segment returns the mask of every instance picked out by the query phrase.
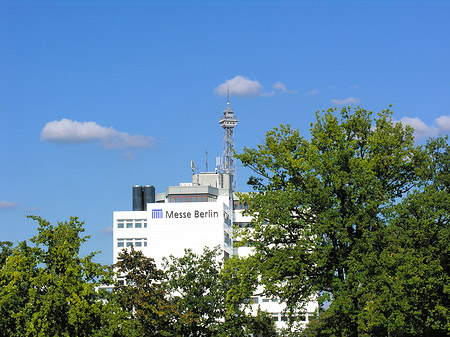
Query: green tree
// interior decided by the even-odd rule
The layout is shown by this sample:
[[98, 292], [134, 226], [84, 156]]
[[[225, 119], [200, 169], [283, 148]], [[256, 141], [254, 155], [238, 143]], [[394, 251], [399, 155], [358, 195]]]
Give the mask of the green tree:
[[9, 241], [0, 241], [0, 269], [6, 262], [6, 260], [8, 256], [12, 255], [13, 251], [13, 243]]
[[53, 226], [47, 221], [39, 217], [30, 217], [39, 223], [38, 234], [30, 240], [35, 246], [29, 246], [24, 242], [20, 243], [13, 251], [0, 271], [0, 328], [4, 336], [94, 336], [103, 328], [102, 323], [106, 322], [103, 299], [105, 294], [96, 287], [111, 281], [112, 273], [109, 268], [93, 262], [94, 252], [83, 258], [78, 255], [80, 247], [89, 237], [79, 237], [83, 230], [83, 223], [72, 217], [69, 222], [60, 222], [57, 226]]
[[377, 273], [377, 260], [385, 244], [387, 210], [410, 190], [419, 184], [428, 164], [426, 152], [420, 146], [415, 146], [412, 128], [393, 122], [391, 110], [384, 110], [374, 119], [372, 113], [360, 108], [342, 108], [339, 118], [332, 110], [317, 115], [317, 121], [311, 125], [311, 140], [301, 137], [298, 131], [284, 125], [267, 133], [265, 142], [256, 148], [245, 148], [242, 154], [237, 155], [244, 166], [252, 168], [257, 175], [248, 181], [256, 191], [240, 197], [250, 205], [248, 213], [254, 217], [253, 227], [241, 230], [239, 235], [254, 245], [254, 258], [258, 259], [261, 281], [269, 295], [277, 296], [286, 301], [291, 310], [298, 309], [314, 294], [321, 294], [320, 301], [331, 300], [327, 313], [327, 324], [323, 325], [323, 335], [354, 336], [364, 333], [365, 327], [361, 327], [359, 313], [368, 305], [363, 296], [366, 283]]
[[202, 254], [196, 254], [190, 249], [185, 250], [184, 256], [178, 258], [171, 255], [164, 263], [167, 291], [171, 296], [171, 301], [176, 305], [180, 315], [177, 324], [177, 333], [181, 336], [232, 336], [236, 337], [249, 335], [270, 337], [275, 335], [275, 329], [272, 319], [263, 312], [259, 311], [255, 317], [245, 311], [245, 302], [253, 293], [257, 278], [249, 268], [243, 268], [242, 263], [249, 267], [248, 261], [237, 258], [228, 259], [223, 266], [222, 259], [222, 253], [219, 247], [212, 249], [205, 247]]
[[171, 256], [163, 261], [163, 269], [165, 270], [166, 284], [167, 291], [180, 314], [177, 331], [180, 336], [192, 337], [203, 336], [215, 336], [219, 335], [221, 321], [225, 316], [225, 292], [220, 283], [220, 271], [222, 264], [218, 257], [220, 253], [218, 248], [211, 250], [205, 247], [202, 255], [197, 255], [190, 249], [186, 249], [184, 256], [178, 258]]
[[226, 295], [225, 300], [225, 314], [224, 323], [222, 328], [223, 336], [231, 336], [242, 337], [251, 335], [268, 337], [273, 336], [277, 336], [277, 331], [272, 316], [258, 307], [256, 313], [251, 311], [251, 303], [248, 299], [255, 295], [257, 291], [258, 279], [257, 266], [256, 268], [257, 261], [250, 257], [243, 257], [234, 256], [224, 261], [224, 265], [220, 272], [220, 283], [224, 290]]
[[378, 261], [378, 273], [368, 284], [363, 295], [366, 305], [360, 314], [360, 324], [370, 336], [384, 336], [388, 334], [392, 336], [450, 336], [450, 183], [450, 148], [444, 139], [440, 138], [429, 142], [430, 156], [432, 160], [430, 178], [423, 190], [413, 192], [394, 208], [387, 230], [386, 243]]
[[166, 294], [162, 284], [163, 276], [163, 272], [157, 268], [153, 258], [145, 257], [141, 251], [137, 251], [132, 247], [130, 251], [124, 250], [119, 253], [118, 261], [114, 266], [116, 272], [119, 277], [123, 277], [124, 283], [119, 282], [120, 279], [116, 281], [114, 291], [115, 299], [125, 311], [129, 313], [127, 318], [122, 320], [121, 325], [121, 334], [125, 336], [173, 336], [172, 332], [173, 322], [176, 318], [177, 314], [174, 306], [169, 303], [166, 298]]

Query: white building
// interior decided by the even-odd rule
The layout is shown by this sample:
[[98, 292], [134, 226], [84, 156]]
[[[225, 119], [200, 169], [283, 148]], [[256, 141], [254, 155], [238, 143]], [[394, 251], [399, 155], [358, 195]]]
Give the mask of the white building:
[[[210, 172], [206, 173], [194, 174], [191, 183], [182, 183], [178, 186], [169, 186], [164, 193], [155, 194], [152, 186], [133, 186], [133, 211], [114, 211], [113, 238], [114, 246], [113, 251], [115, 264], [120, 251], [133, 245], [135, 249], [140, 250], [147, 256], [154, 258], [157, 265], [161, 267], [163, 257], [175, 256], [180, 257], [184, 255], [184, 249], [188, 248], [192, 249], [194, 253], [201, 254], [205, 245], [211, 248], [220, 246], [223, 251], [223, 256], [226, 258], [234, 254], [245, 256], [251, 253], [251, 247], [242, 247], [233, 250], [233, 226], [241, 227], [246, 225], [252, 220], [248, 217], [243, 215], [244, 206], [234, 196], [230, 187], [230, 180], [227, 174]], [[275, 298], [269, 298], [261, 296], [255, 296], [250, 299], [253, 312], [257, 312], [258, 307], [271, 314], [278, 328], [286, 327], [287, 317], [282, 313], [286, 306]], [[307, 306], [304, 313], [298, 314], [305, 324], [316, 314], [317, 302], [312, 300]]]
[[[133, 246], [155, 260], [156, 264], [161, 267], [163, 257], [175, 256], [180, 257], [184, 255], [184, 250], [190, 248], [194, 253], [201, 254], [205, 246], [212, 248], [218, 246], [222, 248], [224, 259], [234, 254], [245, 256], [251, 253], [251, 248], [245, 247], [233, 250], [233, 226], [245, 226], [252, 220], [242, 214], [244, 207], [237, 199], [233, 193], [236, 183], [235, 176], [235, 165], [233, 156], [234, 140], [233, 130], [238, 121], [229, 105], [229, 101], [219, 122], [224, 130], [224, 147], [222, 163], [215, 172], [208, 172], [197, 174], [193, 173], [191, 182], [168, 187], [165, 192], [156, 194], [153, 186], [133, 186], [133, 211], [115, 211], [113, 217], [113, 257], [116, 264], [120, 250]], [[272, 314], [278, 328], [286, 327], [286, 317], [282, 314], [285, 304], [275, 299], [255, 296], [249, 299], [252, 304], [252, 311], [256, 313], [258, 307]], [[317, 302], [308, 303], [305, 313], [299, 315], [304, 318], [305, 324], [317, 309]]]
[[[157, 265], [161, 266], [162, 258], [171, 255], [178, 257], [184, 256], [184, 249], [189, 248], [195, 253], [202, 253], [204, 247], [221, 247], [226, 258], [233, 254], [232, 237], [233, 212], [232, 207], [232, 194], [229, 187], [230, 181], [227, 174], [216, 173], [193, 174], [193, 183], [183, 183], [178, 186], [169, 186], [165, 193], [153, 194], [154, 198], [150, 197], [149, 202], [141, 207], [141, 203], [145, 198], [145, 188], [155, 191], [153, 187], [146, 187], [134, 186], [133, 192], [133, 211], [114, 211], [114, 225], [113, 234], [114, 246], [113, 251], [115, 264], [117, 261], [118, 253], [124, 248], [133, 246], [137, 249], [142, 250], [145, 255], [154, 258]], [[139, 191], [143, 191], [141, 199], [138, 195]]]

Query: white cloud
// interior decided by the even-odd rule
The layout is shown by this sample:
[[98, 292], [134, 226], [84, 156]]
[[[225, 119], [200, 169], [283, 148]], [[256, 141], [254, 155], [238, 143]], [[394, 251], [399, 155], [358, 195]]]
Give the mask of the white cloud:
[[450, 130], [450, 116], [442, 116], [434, 120], [438, 126], [438, 130], [439, 128], [440, 132], [449, 132]]
[[305, 93], [306, 95], [311, 96], [317, 95], [319, 93], [319, 89], [315, 88], [317, 89], [314, 89]]
[[404, 117], [399, 120], [403, 124], [412, 126], [414, 129], [414, 134], [417, 139], [421, 139], [431, 137], [435, 137], [441, 134], [445, 134], [450, 132], [450, 116], [442, 116], [434, 120], [434, 125], [428, 125], [419, 118], [417, 117], [412, 118], [408, 117]]
[[41, 131], [41, 140], [45, 141], [61, 143], [75, 143], [99, 141], [102, 147], [110, 149], [137, 147], [148, 147], [152, 145], [154, 141], [152, 137], [140, 135], [131, 135], [127, 133], [118, 131], [111, 127], [107, 127], [99, 125], [95, 122], [90, 121], [86, 122], [73, 121], [69, 119], [60, 119], [62, 120], [48, 122]]
[[3, 209], [11, 209], [16, 208], [19, 206], [16, 203], [7, 201], [0, 201], [0, 210]]
[[274, 89], [280, 91], [281, 93], [288, 94], [294, 94], [298, 92], [295, 90], [289, 90], [287, 89], [285, 84], [280, 81], [277, 81], [273, 86]]
[[337, 105], [350, 105], [359, 103], [361, 101], [359, 98], [351, 96], [352, 97], [350, 97], [343, 99], [332, 99], [331, 102], [332, 104]]
[[263, 86], [256, 80], [251, 80], [247, 77], [239, 75], [231, 79], [227, 80], [223, 83], [218, 86], [214, 89], [215, 93], [220, 96], [227, 96], [227, 91], [229, 88], [230, 95], [243, 96], [260, 96], [264, 94], [263, 90]]

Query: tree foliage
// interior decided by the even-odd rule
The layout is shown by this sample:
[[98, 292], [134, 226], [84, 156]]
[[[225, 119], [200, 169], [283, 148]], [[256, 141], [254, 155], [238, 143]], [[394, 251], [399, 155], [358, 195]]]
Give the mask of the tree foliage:
[[[401, 331], [417, 331], [404, 328], [412, 323], [400, 323], [401, 319], [388, 304], [395, 288], [405, 289], [406, 285], [398, 282], [392, 274], [402, 268], [406, 273], [396, 276], [408, 283], [408, 288], [420, 293], [421, 286], [409, 276], [414, 275], [418, 262], [429, 258], [430, 252], [425, 250], [406, 253], [408, 245], [412, 248], [413, 239], [431, 223], [440, 223], [432, 214], [438, 214], [431, 199], [426, 199], [419, 189], [426, 181], [435, 180], [436, 176], [430, 168], [436, 164], [435, 156], [443, 157], [442, 144], [436, 145], [434, 153], [414, 144], [413, 129], [393, 121], [391, 110], [384, 110], [374, 117], [372, 113], [361, 108], [343, 108], [337, 117], [332, 109], [317, 116], [317, 120], [311, 127], [311, 139], [305, 139], [295, 130], [283, 125], [267, 133], [264, 143], [254, 148], [246, 148], [237, 157], [257, 174], [248, 181], [256, 191], [240, 197], [250, 205], [248, 213], [254, 217], [253, 226], [240, 231], [239, 235], [254, 246], [254, 256], [259, 262], [259, 272], [267, 293], [285, 300], [290, 309], [299, 309], [314, 294], [319, 294], [321, 301], [331, 301], [323, 322], [317, 325], [322, 335], [337, 336], [377, 335], [401, 335]], [[441, 305], [429, 298], [441, 319], [436, 320], [425, 314], [431, 325], [445, 326], [448, 315]], [[441, 287], [441, 295], [445, 295], [443, 283], [448, 275], [447, 267], [447, 276], [439, 278], [436, 274], [428, 295], [437, 294], [437, 288]], [[413, 217], [410, 211], [420, 205], [428, 210], [419, 214], [425, 218]], [[444, 238], [439, 247], [449, 246], [448, 238], [436, 229], [433, 236]], [[394, 280], [391, 287], [386, 286], [382, 297], [378, 297], [383, 283], [388, 281], [391, 276]], [[448, 163], [439, 178], [448, 182]], [[400, 308], [399, 313], [417, 317], [418, 313]], [[448, 188], [440, 197], [439, 205], [444, 206]], [[442, 268], [446, 266], [442, 255], [435, 260]], [[417, 308], [407, 297], [405, 306]], [[423, 261], [430, 275], [434, 268]], [[416, 194], [404, 199], [408, 192], [415, 190]], [[448, 224], [442, 224], [441, 230], [448, 230]], [[410, 227], [415, 220], [417, 231]], [[440, 161], [441, 172], [445, 165]]]
[[109, 268], [93, 262], [94, 252], [83, 258], [78, 255], [80, 247], [89, 237], [79, 237], [83, 231], [82, 224], [77, 218], [72, 218], [67, 222], [60, 222], [57, 226], [53, 226], [47, 221], [39, 217], [32, 216], [31, 219], [38, 221], [38, 234], [31, 239], [33, 246], [29, 246], [25, 241], [15, 247], [0, 271], [0, 329], [5, 336], [92, 336], [98, 333], [101, 328], [107, 314], [103, 307], [103, 291], [97, 291], [96, 287], [111, 281], [112, 274]]
[[114, 292], [117, 296], [116, 298], [122, 309], [129, 313], [129, 317], [121, 321], [121, 331], [124, 336], [171, 336], [173, 323], [172, 321], [176, 316], [176, 311], [174, 306], [168, 303], [163, 285], [163, 272], [156, 265], [152, 258], [145, 257], [141, 251], [137, 251], [132, 247], [130, 251], [124, 250], [119, 253], [118, 261], [114, 266], [118, 275], [124, 278], [124, 284], [116, 280]]
[[220, 330], [221, 320], [225, 315], [225, 289], [221, 286], [220, 275], [220, 270], [222, 263], [218, 257], [219, 251], [217, 248], [212, 250], [206, 247], [201, 255], [196, 254], [191, 250], [186, 248], [184, 256], [178, 258], [171, 256], [162, 263], [165, 270], [166, 282], [166, 288], [171, 297], [171, 301], [175, 304], [180, 314], [180, 319], [177, 330], [178, 334], [184, 336], [217, 336]]
[[[232, 258], [222, 263], [222, 253], [219, 247], [212, 249], [205, 247], [202, 254], [197, 254], [187, 248], [183, 257], [170, 256], [164, 264], [167, 291], [171, 296], [171, 302], [177, 306], [180, 316], [176, 324], [176, 333], [181, 336], [228, 336], [243, 337], [248, 335], [269, 337], [277, 334], [271, 317], [259, 310], [255, 317], [245, 310], [245, 300], [252, 295], [256, 282], [252, 282], [255, 276], [249, 276], [254, 273], [249, 271], [247, 261], [236, 258]], [[240, 291], [235, 290], [242, 286]]]

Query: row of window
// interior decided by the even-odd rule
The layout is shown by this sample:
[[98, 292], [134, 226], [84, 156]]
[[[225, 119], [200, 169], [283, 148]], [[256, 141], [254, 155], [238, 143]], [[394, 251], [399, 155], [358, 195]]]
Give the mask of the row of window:
[[147, 219], [120, 219], [118, 220], [117, 221], [117, 228], [147, 228]]
[[250, 226], [252, 224], [249, 222], [236, 222], [233, 224], [239, 228], [245, 228]]
[[242, 201], [242, 203], [238, 200], [234, 200], [233, 203], [233, 209], [237, 210], [240, 209], [248, 209], [248, 205], [247, 203], [243, 203]]
[[[259, 298], [257, 297], [252, 297], [245, 302], [247, 303], [258, 304], [259, 302]], [[271, 299], [265, 298], [264, 299], [263, 297], [262, 302], [278, 302], [278, 299], [276, 298]]]
[[[296, 318], [300, 321], [304, 322], [308, 322], [317, 318], [317, 315], [314, 313], [302, 313], [304, 314], [300, 314], [293, 317]], [[288, 321], [288, 315], [283, 313], [272, 313], [272, 317], [273, 321]]]
[[170, 203], [175, 203], [194, 202], [215, 202], [217, 199], [217, 197], [212, 195], [204, 194], [201, 194], [197, 195], [172, 195], [168, 196], [167, 201]]
[[117, 247], [122, 248], [134, 246], [135, 247], [147, 247], [147, 238], [121, 238], [117, 239]]

